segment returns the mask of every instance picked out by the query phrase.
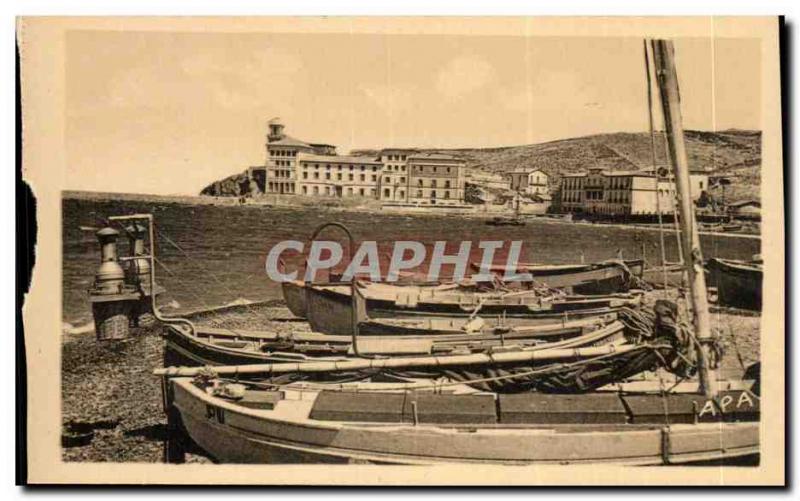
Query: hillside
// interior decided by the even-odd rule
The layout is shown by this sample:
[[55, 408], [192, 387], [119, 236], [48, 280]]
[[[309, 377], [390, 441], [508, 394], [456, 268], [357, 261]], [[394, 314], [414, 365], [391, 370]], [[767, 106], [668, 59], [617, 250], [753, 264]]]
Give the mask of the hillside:
[[[539, 168], [551, 176], [551, 182], [556, 185], [561, 175], [596, 167], [611, 170], [631, 170], [652, 167], [650, 137], [648, 133], [614, 133], [588, 136], [529, 145], [490, 148], [426, 149], [421, 151], [459, 155], [466, 160], [468, 168], [497, 173], [509, 172], [514, 170]], [[696, 131], [689, 130], [685, 134], [691, 168], [708, 169], [712, 174], [732, 176], [733, 185], [725, 192], [729, 201], [747, 198], [759, 198], [761, 154], [761, 131], [728, 130], [716, 132]], [[665, 137], [660, 133], [656, 140], [657, 161], [660, 166], [665, 162]], [[353, 150], [352, 155], [375, 155], [378, 150]], [[214, 184], [202, 191], [211, 195]]]

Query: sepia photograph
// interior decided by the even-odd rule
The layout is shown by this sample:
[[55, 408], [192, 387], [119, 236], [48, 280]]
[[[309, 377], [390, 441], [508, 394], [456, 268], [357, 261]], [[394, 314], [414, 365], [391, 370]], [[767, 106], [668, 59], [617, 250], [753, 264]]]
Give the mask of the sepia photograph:
[[28, 387], [28, 467], [32, 482], [69, 483], [516, 484], [783, 484], [784, 480], [784, 230], [778, 18], [18, 18], [23, 114], [23, 175], [36, 200], [36, 259], [24, 310]]

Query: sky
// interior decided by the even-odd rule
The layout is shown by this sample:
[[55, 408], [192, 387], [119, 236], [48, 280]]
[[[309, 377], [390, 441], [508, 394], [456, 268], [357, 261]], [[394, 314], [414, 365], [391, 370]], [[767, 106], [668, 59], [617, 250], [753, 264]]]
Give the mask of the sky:
[[[67, 189], [164, 194], [196, 194], [208, 183], [265, 162], [266, 121], [277, 116], [283, 120], [288, 134], [306, 141], [336, 144], [341, 155], [358, 148], [403, 147], [490, 147], [529, 144], [599, 133], [647, 131], [647, 106], [642, 40], [637, 38], [606, 38], [373, 34], [139, 32], [125, 31], [70, 31], [66, 39], [66, 83], [65, 136], [68, 168]], [[675, 45], [685, 129], [761, 129], [760, 45], [758, 39], [698, 39], [676, 39]]]

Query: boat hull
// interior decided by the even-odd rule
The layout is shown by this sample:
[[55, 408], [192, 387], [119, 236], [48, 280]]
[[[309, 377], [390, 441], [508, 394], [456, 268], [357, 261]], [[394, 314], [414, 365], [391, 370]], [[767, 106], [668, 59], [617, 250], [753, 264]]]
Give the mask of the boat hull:
[[303, 282], [293, 281], [287, 281], [281, 283], [283, 296], [287, 307], [293, 315], [299, 318], [306, 318], [306, 314], [307, 308], [305, 294], [305, 288]]
[[[317, 360], [334, 357], [340, 359], [353, 354], [351, 336], [337, 336], [315, 333], [302, 334], [290, 339], [271, 333], [240, 331], [227, 332], [221, 329], [199, 328], [192, 332], [182, 326], [168, 326], [165, 331], [164, 367], [239, 365], [292, 361]], [[617, 342], [624, 337], [622, 324], [613, 323], [614, 316], [607, 316], [538, 327], [528, 327], [520, 331], [508, 331], [503, 334], [492, 332], [466, 332], [462, 331], [406, 328], [387, 333], [384, 325], [379, 333], [367, 331], [358, 338], [360, 350], [376, 355], [446, 354], [450, 351], [493, 349], [505, 346], [558, 346], [576, 348]], [[368, 324], [374, 330], [375, 324]]]
[[184, 378], [170, 380], [170, 405], [177, 409], [184, 430], [195, 443], [218, 461], [225, 463], [358, 463], [415, 464], [460, 463], [501, 464], [532, 464], [607, 463], [641, 465], [676, 464], [699, 461], [724, 460], [757, 455], [759, 451], [759, 422], [678, 424], [669, 427], [620, 425], [514, 426], [497, 424], [475, 425], [438, 425], [391, 423], [348, 423], [337, 421], [319, 421], [305, 417], [313, 406], [317, 394], [310, 392], [293, 397], [299, 399], [280, 403], [272, 410], [249, 409], [209, 395]]
[[747, 263], [713, 258], [708, 261], [709, 284], [717, 288], [718, 304], [754, 310], [762, 310], [762, 293], [763, 271], [758, 267], [752, 266]]
[[[619, 292], [627, 292], [634, 283], [632, 277], [642, 277], [644, 266], [643, 260], [627, 260], [623, 262], [607, 262], [582, 265], [551, 266], [547, 265], [527, 265], [520, 263], [516, 268], [517, 273], [529, 273], [537, 283], [553, 288], [562, 289], [578, 294], [609, 294]], [[491, 266], [490, 271], [501, 276], [506, 272], [506, 266]], [[473, 264], [473, 269], [479, 270], [479, 265]]]
[[[632, 306], [638, 303], [636, 298], [597, 297], [579, 301], [568, 300], [541, 307], [521, 302], [517, 304], [485, 304], [478, 309], [481, 317], [502, 317], [506, 325], [512, 327], [516, 326], [555, 323], [607, 314], [623, 306]], [[350, 290], [325, 287], [310, 286], [306, 288], [307, 318], [312, 330], [326, 334], [345, 335], [352, 334], [355, 319]], [[368, 297], [366, 301], [366, 316], [371, 319], [389, 318], [395, 319], [448, 318], [466, 318], [479, 308], [473, 304], [465, 305], [450, 303], [417, 302], [408, 308], [387, 299], [372, 299]]]

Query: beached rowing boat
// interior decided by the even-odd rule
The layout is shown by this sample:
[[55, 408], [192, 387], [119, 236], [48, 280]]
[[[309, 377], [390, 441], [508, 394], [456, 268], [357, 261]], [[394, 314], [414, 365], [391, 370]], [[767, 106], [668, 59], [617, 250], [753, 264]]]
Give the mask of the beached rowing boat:
[[[623, 307], [635, 307], [641, 303], [641, 294], [621, 294], [590, 296], [542, 296], [539, 291], [483, 292], [462, 289], [455, 285], [435, 287], [401, 286], [379, 283], [359, 284], [357, 289], [364, 299], [365, 316], [374, 319], [418, 319], [439, 318], [450, 319], [467, 318], [479, 315], [485, 318], [502, 317], [508, 326], [514, 326], [554, 323], [606, 314]], [[305, 308], [305, 316], [314, 331], [345, 336], [353, 332], [353, 313], [352, 285], [314, 285], [301, 282], [285, 282], [284, 290], [295, 288], [287, 297], [302, 297]]]
[[[565, 264], [557, 265], [526, 263], [519, 263], [511, 269], [505, 265], [493, 264], [483, 271], [491, 273], [502, 281], [506, 275], [523, 274], [529, 274], [535, 284], [557, 289], [563, 289], [575, 294], [606, 294], [618, 292], [625, 292], [635, 287], [638, 283], [636, 279], [641, 278], [644, 268], [644, 262], [641, 258], [636, 260], [612, 260], [587, 264]], [[475, 272], [482, 271], [480, 263], [470, 263]]]
[[165, 327], [165, 366], [231, 365], [314, 359], [342, 360], [358, 351], [360, 355], [405, 356], [429, 354], [478, 353], [524, 347], [550, 348], [559, 347], [563, 348], [593, 346], [621, 341], [624, 337], [624, 326], [611, 315], [557, 324], [519, 328], [484, 328], [468, 330], [469, 326], [454, 324], [436, 326], [390, 324], [396, 328], [387, 335], [387, 329], [379, 322], [362, 324], [355, 349], [352, 336], [339, 336], [309, 332], [299, 332], [279, 334], [275, 332], [201, 326], [169, 325]]
[[763, 267], [760, 260], [746, 261], [713, 258], [708, 260], [706, 266], [709, 278], [709, 284], [717, 288], [718, 304], [756, 310], [760, 310], [762, 306], [762, 295]]

